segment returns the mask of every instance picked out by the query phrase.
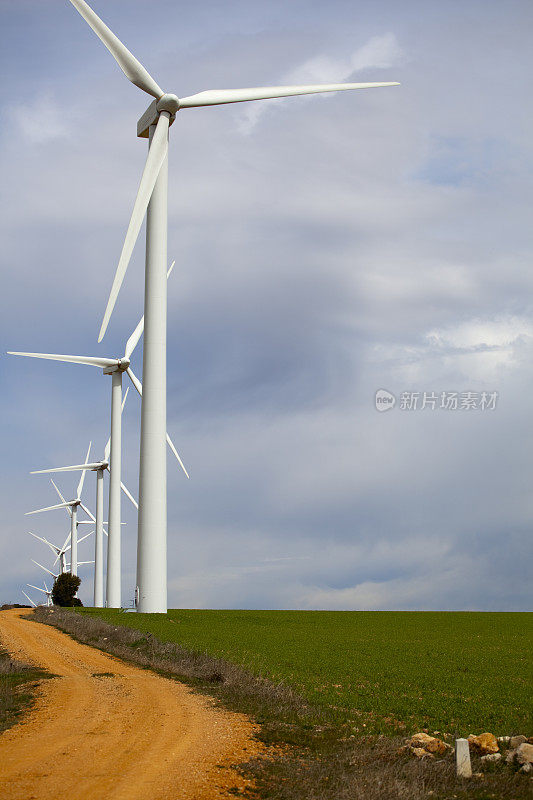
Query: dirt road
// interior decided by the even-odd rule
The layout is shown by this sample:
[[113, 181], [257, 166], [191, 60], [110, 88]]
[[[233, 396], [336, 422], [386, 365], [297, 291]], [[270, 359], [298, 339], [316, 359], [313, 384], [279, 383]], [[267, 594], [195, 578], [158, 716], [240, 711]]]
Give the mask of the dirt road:
[[46, 669], [58, 676], [41, 682], [36, 703], [19, 724], [0, 735], [0, 797], [4, 800], [130, 800], [211, 800], [228, 797], [226, 789], [244, 786], [244, 780], [229, 766], [253, 756], [260, 749], [253, 739], [254, 727], [248, 718], [215, 707], [214, 702], [193, 693], [184, 685], [130, 665], [75, 641], [56, 629], [24, 619], [24, 611], [0, 611], [0, 642], [13, 656]]

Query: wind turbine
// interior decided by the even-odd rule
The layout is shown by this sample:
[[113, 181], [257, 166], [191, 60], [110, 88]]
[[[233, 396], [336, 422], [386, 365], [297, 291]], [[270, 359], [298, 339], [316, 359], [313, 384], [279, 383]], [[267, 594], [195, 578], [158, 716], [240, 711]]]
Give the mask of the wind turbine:
[[59, 564], [60, 574], [61, 574], [67, 571], [66, 557], [66, 553], [70, 548], [70, 544], [67, 544], [70, 538], [70, 533], [62, 548], [53, 544], [43, 537], [37, 535], [30, 531], [28, 531], [29, 535], [30, 535], [44, 543], [56, 554], [56, 563], [59, 559]]
[[149, 139], [149, 151], [99, 335], [100, 342], [107, 328], [144, 217], [146, 212], [145, 322], [146, 326], [143, 357], [143, 379], [145, 388], [142, 406], [139, 493], [139, 515], [137, 575], [138, 612], [167, 612], [166, 515], [166, 468], [165, 445], [166, 423], [166, 324], [167, 302], [165, 271], [167, 244], [168, 133], [178, 111], [189, 108], [300, 95], [396, 85], [396, 82], [328, 84], [303, 86], [284, 86], [205, 91], [183, 98], [164, 92], [153, 78], [84, 0], [69, 0], [107, 48], [129, 80], [155, 99], [138, 122], [137, 135]]
[[45, 581], [43, 581], [44, 588], [40, 588], [31, 584], [26, 584], [31, 588], [33, 588], [45, 594], [47, 599], [46, 605], [49, 606], [53, 605], [52, 596], [52, 590], [49, 590], [47, 586]]
[[[59, 561], [60, 574], [68, 571], [66, 556], [67, 551], [71, 549], [71, 547], [68, 543], [71, 537], [70, 532], [68, 535], [62, 547], [60, 547], [50, 542], [45, 538], [37, 535], [30, 531], [28, 531], [29, 535], [30, 535], [44, 543], [55, 553], [56, 557], [54, 564]], [[88, 534], [78, 539], [78, 545], [87, 538], [94, 532], [90, 531]], [[79, 565], [82, 562], [78, 562]]]
[[[142, 384], [130, 368], [131, 357], [144, 331], [144, 314], [126, 343], [124, 355], [118, 358], [112, 358], [21, 352], [8, 351], [8, 354], [94, 366], [102, 368], [104, 374], [112, 374], [111, 413], [111, 434], [106, 449], [104, 460], [110, 473], [109, 500], [109, 516], [107, 572], [107, 608], [121, 608], [121, 543], [120, 528], [121, 522], [120, 489], [122, 489], [138, 509], [138, 505], [121, 480], [121, 415], [128, 389], [122, 402], [122, 376], [125, 371], [142, 398]], [[167, 432], [165, 430], [167, 442], [187, 477], [189, 476], [177, 451]], [[84, 468], [97, 470], [97, 476], [102, 474], [97, 466], [93, 464], [62, 468], [62, 470], [73, 470]], [[95, 558], [95, 584], [97, 574], [103, 576], [103, 558]], [[175, 264], [174, 260], [167, 272], [167, 280]], [[51, 469], [37, 472], [52, 472], [61, 470]], [[97, 512], [99, 499], [97, 477]], [[97, 529], [96, 543], [101, 540]], [[101, 593], [99, 588], [98, 595], [99, 601]]]
[[[65, 500], [55, 485], [54, 486], [62, 499], [62, 503], [28, 512], [25, 515], [31, 515], [42, 512], [62, 508], [67, 508], [71, 519], [71, 531], [70, 535], [71, 547], [71, 573], [77, 575], [78, 566], [77, 515], [78, 507], [80, 506], [89, 516], [93, 516], [81, 502], [81, 496], [86, 473], [83, 469], [76, 491], [76, 497], [69, 501]], [[86, 465], [88, 462], [91, 446], [90, 442], [85, 461]]]
[[[105, 470], [110, 471], [109, 466], [111, 436], [105, 446], [103, 459], [98, 462], [35, 471], [31, 474], [84, 470], [96, 472], [96, 515], [94, 519], [95, 529], [95, 553], [94, 592], [93, 601], [95, 607], [104, 607], [103, 576], [104, 569], [103, 560], [103, 533], [108, 533], [104, 530], [103, 511], [103, 477]], [[123, 491], [128, 497], [137, 510], [138, 504], [122, 481], [120, 485]], [[123, 410], [129, 389], [127, 389], [122, 404]]]

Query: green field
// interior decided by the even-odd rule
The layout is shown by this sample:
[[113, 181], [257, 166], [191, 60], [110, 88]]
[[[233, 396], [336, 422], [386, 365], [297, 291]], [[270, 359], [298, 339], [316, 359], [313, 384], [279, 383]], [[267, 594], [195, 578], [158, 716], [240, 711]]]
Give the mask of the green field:
[[497, 735], [533, 733], [531, 721], [531, 646], [533, 626], [532, 614], [504, 613], [269, 611], [236, 611], [170, 610], [167, 616], [125, 614], [117, 611], [86, 609], [87, 613], [155, 635], [159, 640], [176, 642], [189, 649], [215, 655], [244, 666], [256, 673], [291, 684], [315, 704], [328, 707], [332, 719], [349, 720], [358, 732], [414, 731], [422, 728], [461, 735], [489, 730]]

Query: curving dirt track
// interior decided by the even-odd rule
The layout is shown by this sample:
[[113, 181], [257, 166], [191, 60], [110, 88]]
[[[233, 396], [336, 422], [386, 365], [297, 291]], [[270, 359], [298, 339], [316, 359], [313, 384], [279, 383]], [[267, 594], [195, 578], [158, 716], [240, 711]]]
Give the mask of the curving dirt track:
[[13, 656], [46, 669], [58, 677], [41, 682], [36, 703], [17, 725], [0, 735], [0, 797], [4, 800], [59, 800], [66, 797], [81, 800], [215, 800], [228, 797], [227, 790], [235, 787], [244, 788], [245, 782], [230, 766], [259, 752], [259, 744], [253, 739], [255, 727], [247, 717], [222, 710], [211, 700], [195, 694], [184, 685], [130, 665], [102, 652], [78, 643], [56, 629], [24, 619], [24, 611], [0, 611], [0, 641]]

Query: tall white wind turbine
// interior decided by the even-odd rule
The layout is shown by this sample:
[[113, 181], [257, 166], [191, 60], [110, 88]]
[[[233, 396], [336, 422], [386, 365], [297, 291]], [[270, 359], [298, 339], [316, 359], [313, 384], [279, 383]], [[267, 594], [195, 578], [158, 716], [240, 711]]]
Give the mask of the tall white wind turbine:
[[167, 254], [167, 229], [168, 133], [178, 111], [183, 109], [299, 95], [396, 85], [396, 82], [331, 84], [302, 86], [284, 86], [205, 91], [183, 98], [164, 92], [147, 71], [97, 15], [84, 0], [69, 0], [107, 48], [129, 80], [155, 99], [138, 121], [137, 135], [149, 139], [149, 151], [99, 335], [99, 342], [103, 338], [146, 212], [145, 331], [143, 362], [144, 395], [142, 404], [139, 497], [139, 517], [136, 594], [138, 598], [137, 610], [141, 612], [167, 612], [166, 467], [165, 439], [166, 429], [166, 329], [167, 299], [165, 274]]
[[[111, 433], [104, 460], [110, 473], [109, 498], [109, 518], [107, 564], [106, 606], [110, 608], [121, 608], [121, 516], [120, 493], [121, 488], [138, 509], [138, 505], [121, 480], [121, 421], [122, 411], [126, 396], [122, 399], [122, 374], [126, 373], [142, 398], [142, 385], [130, 366], [132, 355], [144, 331], [144, 314], [125, 344], [124, 356], [117, 358], [113, 358], [9, 351], [7, 354], [79, 364], [102, 368], [104, 374], [112, 375], [111, 410]], [[190, 477], [169, 435], [165, 429], [165, 439], [188, 479]], [[94, 465], [77, 465], [60, 470], [94, 469], [99, 476], [98, 468]], [[99, 573], [103, 560], [94, 558], [99, 568], [94, 571]], [[174, 266], [175, 260], [170, 266], [166, 274], [168, 280]], [[61, 471], [53, 469], [37, 471], [42, 472]], [[97, 510], [100, 497], [97, 495]], [[97, 542], [100, 537], [97, 530]]]
[[[72, 500], [66, 501], [54, 484], [55, 488], [63, 501], [59, 504], [35, 510], [36, 511], [26, 512], [26, 515], [31, 515], [42, 512], [62, 508], [66, 508], [70, 514], [71, 524], [70, 542], [71, 544], [71, 573], [77, 575], [78, 565], [77, 515], [78, 507], [81, 507], [90, 516], [91, 514], [81, 501], [81, 497], [86, 474], [86, 470], [83, 470], [76, 491], [76, 496]], [[84, 463], [87, 465], [91, 447], [90, 443]]]

